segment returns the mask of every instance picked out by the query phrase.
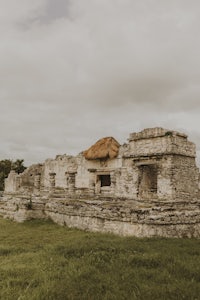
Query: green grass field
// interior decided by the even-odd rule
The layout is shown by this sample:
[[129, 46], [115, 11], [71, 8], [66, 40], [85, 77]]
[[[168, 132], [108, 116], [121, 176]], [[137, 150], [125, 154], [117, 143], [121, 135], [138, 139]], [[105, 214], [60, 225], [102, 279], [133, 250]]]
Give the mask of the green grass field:
[[79, 300], [86, 299], [97, 300], [110, 299], [167, 299], [200, 299], [200, 240], [190, 239], [170, 239], [154, 238], [148, 239], [126, 238], [108, 234], [92, 233], [61, 227], [50, 222], [34, 221], [19, 224], [0, 218], [0, 299], [4, 300], [9, 299], [27, 300], [38, 299], [75, 299]]

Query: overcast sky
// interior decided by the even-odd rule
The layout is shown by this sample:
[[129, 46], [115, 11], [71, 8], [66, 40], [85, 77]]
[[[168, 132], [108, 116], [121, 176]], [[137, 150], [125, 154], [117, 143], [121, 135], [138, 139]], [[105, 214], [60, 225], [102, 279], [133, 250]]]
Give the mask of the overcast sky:
[[100, 138], [106, 136], [113, 136], [121, 143], [126, 142], [129, 134], [147, 127], [157, 126], [186, 132], [191, 140], [197, 143], [198, 151], [200, 147], [200, 0], [192, 0], [67, 0], [0, 0], [0, 146], [0, 159], [9, 159], [24, 158], [26, 165], [39, 162], [59, 154], [76, 154], [89, 147]]

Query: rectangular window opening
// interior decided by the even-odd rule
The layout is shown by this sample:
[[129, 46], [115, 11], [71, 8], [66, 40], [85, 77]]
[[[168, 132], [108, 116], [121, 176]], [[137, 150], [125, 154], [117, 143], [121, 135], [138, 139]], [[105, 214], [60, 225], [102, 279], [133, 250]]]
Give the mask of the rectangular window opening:
[[111, 186], [111, 179], [109, 174], [107, 175], [100, 175], [99, 178], [100, 176], [101, 187], [110, 186]]

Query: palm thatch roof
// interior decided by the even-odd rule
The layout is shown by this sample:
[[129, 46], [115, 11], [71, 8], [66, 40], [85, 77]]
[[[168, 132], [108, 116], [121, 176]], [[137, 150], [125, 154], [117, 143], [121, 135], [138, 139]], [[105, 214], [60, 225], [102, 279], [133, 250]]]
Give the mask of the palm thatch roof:
[[83, 152], [84, 157], [89, 160], [102, 159], [108, 159], [108, 158], [112, 159], [116, 157], [117, 157], [119, 150], [120, 144], [112, 137], [106, 137], [99, 140], [87, 150]]

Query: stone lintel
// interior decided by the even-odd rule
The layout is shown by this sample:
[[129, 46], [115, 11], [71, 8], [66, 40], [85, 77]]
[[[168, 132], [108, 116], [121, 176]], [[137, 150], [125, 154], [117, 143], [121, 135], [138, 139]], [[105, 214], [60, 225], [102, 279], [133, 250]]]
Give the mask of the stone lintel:
[[66, 172], [64, 173], [66, 174], [70, 174], [68, 175], [77, 174], [77, 170], [70, 170]]
[[104, 168], [100, 168], [102, 169], [96, 169], [96, 174], [99, 175], [109, 174], [114, 171], [116, 170], [112, 168], [113, 169], [108, 168], [110, 169]]
[[[41, 176], [41, 174], [42, 173], [38, 172], [34, 175], [37, 176]], [[49, 174], [50, 176], [50, 173]]]
[[135, 162], [135, 165], [139, 167], [139, 166], [146, 165], [159, 165], [159, 161], [153, 160], [143, 160], [141, 161]]
[[157, 153], [147, 154], [146, 155], [144, 154], [140, 155], [128, 154], [124, 154], [123, 157], [124, 158], [126, 159], [131, 158], [134, 160], [146, 159], [149, 158], [156, 157], [157, 159], [161, 159], [162, 157], [169, 156], [177, 156], [188, 157], [195, 158], [196, 156], [197, 155], [192, 155], [180, 153], [170, 152], [165, 152], [161, 153]]
[[54, 172], [50, 172], [49, 175], [51, 176], [55, 176], [57, 174]]
[[88, 171], [92, 173], [96, 172], [98, 170], [94, 168], [89, 168]]

